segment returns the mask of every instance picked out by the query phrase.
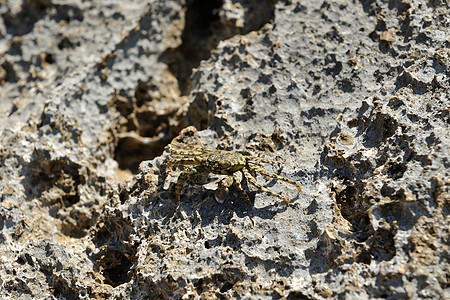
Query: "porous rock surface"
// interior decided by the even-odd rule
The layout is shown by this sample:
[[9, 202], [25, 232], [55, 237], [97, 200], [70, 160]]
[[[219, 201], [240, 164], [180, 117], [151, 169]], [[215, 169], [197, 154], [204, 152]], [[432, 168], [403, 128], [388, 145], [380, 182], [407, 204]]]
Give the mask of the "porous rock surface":
[[[17, 299], [142, 298], [256, 298], [260, 299], [375, 298], [449, 298], [449, 213], [450, 79], [449, 68], [450, 26], [448, 1], [393, 1], [201, 1], [197, 0], [151, 1], [10, 0], [0, 3], [0, 258], [0, 297]], [[258, 175], [258, 182], [291, 200], [290, 205], [243, 182], [252, 205], [233, 187], [222, 204], [214, 199], [214, 183], [205, 186], [185, 184], [179, 203], [173, 188], [178, 173], [164, 165], [170, 155], [165, 145], [182, 148], [195, 144], [281, 161], [285, 164], [262, 164], [266, 170], [300, 183], [302, 192], [285, 182]]]

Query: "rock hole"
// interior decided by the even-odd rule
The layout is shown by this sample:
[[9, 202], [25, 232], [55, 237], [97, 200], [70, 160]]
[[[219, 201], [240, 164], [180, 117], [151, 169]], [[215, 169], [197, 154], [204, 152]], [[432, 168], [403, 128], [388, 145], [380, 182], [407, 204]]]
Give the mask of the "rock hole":
[[203, 285], [204, 281], [201, 277], [199, 280], [194, 280], [194, 282], [193, 283], [196, 290], [199, 295], [203, 293]]
[[48, 8], [52, 5], [52, 0], [38, 0], [36, 1], [22, 1], [21, 7], [16, 14], [8, 14], [2, 15], [5, 25], [7, 33], [16, 36], [22, 36], [32, 31], [35, 23], [45, 16]]
[[210, 55], [210, 51], [215, 48], [218, 42], [212, 43], [210, 38], [213, 33], [212, 25], [219, 21], [218, 10], [223, 4], [223, 1], [219, 0], [206, 1], [196, 0], [188, 0], [186, 4], [185, 21], [185, 26], [181, 37], [183, 42], [179, 47], [166, 50], [160, 59], [168, 65], [170, 71], [178, 80], [178, 84], [182, 95], [187, 95], [189, 92], [190, 77], [193, 68], [197, 67], [201, 60], [207, 59]]
[[[19, 77], [14, 67], [10, 62], [5, 60], [0, 66], [0, 86], [1, 86], [8, 82], [9, 83], [14, 83], [18, 81]], [[17, 109], [18, 108], [14, 109], [17, 110]]]
[[131, 268], [136, 260], [136, 252], [138, 246], [130, 241], [130, 236], [134, 233], [133, 229], [128, 220], [119, 215], [112, 215], [98, 221], [93, 240], [97, 248], [101, 249], [98, 253], [94, 254], [92, 258], [97, 264], [102, 274], [105, 278], [105, 283], [115, 287], [131, 280]]
[[398, 122], [394, 118], [389, 115], [385, 114], [377, 113], [374, 120], [367, 126], [366, 135], [367, 138], [364, 142], [365, 146], [370, 147], [377, 145], [382, 142], [386, 142], [388, 138], [394, 135], [398, 127]]
[[370, 253], [374, 260], [379, 261], [389, 261], [395, 256], [396, 252], [394, 240], [394, 233], [388, 230], [380, 228], [373, 234], [371, 238], [368, 242], [370, 249]]
[[79, 299], [79, 297], [78, 290], [69, 286], [69, 284], [66, 280], [62, 278], [58, 278], [54, 281], [52, 277], [51, 281], [53, 281], [53, 285], [50, 289], [52, 290], [53, 294], [53, 296], [57, 299], [75, 300]]
[[99, 263], [102, 267], [102, 273], [105, 278], [105, 283], [110, 285], [116, 287], [131, 280], [131, 276], [130, 271], [131, 267], [135, 262], [122, 252], [117, 250], [115, 251], [108, 251], [105, 255], [104, 259]]
[[[89, 175], [82, 166], [66, 157], [62, 157], [52, 160], [50, 154], [47, 150], [37, 149], [32, 154], [30, 163], [25, 163], [22, 172], [24, 176], [22, 183], [29, 198], [36, 198], [40, 200], [40, 204], [48, 210], [48, 214], [57, 220], [61, 225], [62, 233], [75, 238], [80, 238], [86, 235], [89, 229], [95, 222], [97, 214], [92, 207], [93, 203], [86, 197], [81, 199], [78, 187], [89, 184], [96, 185], [96, 180]], [[80, 209], [83, 205], [86, 209]]]
[[205, 241], [204, 245], [206, 249], [210, 249], [211, 246], [210, 245], [208, 241]]
[[59, 50], [68, 49], [74, 48], [76, 45], [69, 37], [65, 36], [63, 36], [58, 43], [57, 46]]
[[359, 198], [359, 193], [357, 188], [349, 185], [338, 193], [337, 192], [336, 200], [339, 206], [342, 216], [348, 221], [352, 224], [352, 229], [358, 242], [362, 242], [366, 240], [369, 236], [372, 231], [372, 229], [367, 211], [368, 209], [363, 203], [363, 199]]
[[225, 282], [220, 289], [220, 292], [223, 293], [227, 292], [229, 290], [233, 287], [233, 284], [229, 282]]

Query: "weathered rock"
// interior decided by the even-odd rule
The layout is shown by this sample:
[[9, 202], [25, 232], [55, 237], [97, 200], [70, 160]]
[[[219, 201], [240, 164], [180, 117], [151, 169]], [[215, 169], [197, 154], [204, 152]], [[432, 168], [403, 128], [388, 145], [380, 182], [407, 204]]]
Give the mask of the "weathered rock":
[[[0, 39], [0, 145], [0, 193], [1, 298], [348, 298], [450, 298], [448, 286], [449, 193], [449, 43], [448, 5], [438, 1], [362, 2], [328, 1], [305, 3], [298, 1], [162, 1], [93, 2], [57, 1], [8, 1], [1, 5]], [[282, 181], [257, 176], [258, 182], [290, 199], [290, 205], [243, 182], [245, 190], [254, 203], [250, 205], [236, 188], [232, 188], [223, 204], [214, 200], [214, 182], [204, 186], [185, 184], [179, 203], [173, 190], [177, 173], [164, 166], [170, 154], [163, 148], [170, 143], [183, 148], [195, 144], [284, 161], [283, 165], [262, 164], [266, 170], [300, 183], [302, 192]]]

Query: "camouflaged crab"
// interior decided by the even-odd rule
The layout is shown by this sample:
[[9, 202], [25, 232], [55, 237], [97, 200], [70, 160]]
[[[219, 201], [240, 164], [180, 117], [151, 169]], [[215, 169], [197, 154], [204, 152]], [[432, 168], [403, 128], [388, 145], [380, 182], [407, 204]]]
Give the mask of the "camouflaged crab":
[[[281, 180], [296, 186], [299, 191], [301, 191], [301, 187], [293, 181], [267, 171], [256, 162], [273, 164], [282, 162], [270, 160], [254, 156], [249, 156], [236, 152], [199, 147], [188, 150], [184, 150], [172, 147], [168, 147], [171, 154], [166, 164], [167, 167], [176, 166], [184, 166], [183, 171], [179, 176], [175, 188], [178, 202], [180, 199], [180, 194], [184, 184], [187, 181], [193, 184], [203, 185], [209, 182], [209, 174], [227, 175], [218, 182], [218, 187], [214, 194], [218, 202], [223, 202], [228, 194], [228, 190], [231, 185], [235, 184], [238, 189], [243, 192], [241, 183], [245, 179], [258, 189], [271, 195], [279, 198], [289, 203], [287, 198], [274, 192], [258, 183], [253, 174], [258, 173], [274, 179]], [[247, 194], [243, 193], [248, 198]]]

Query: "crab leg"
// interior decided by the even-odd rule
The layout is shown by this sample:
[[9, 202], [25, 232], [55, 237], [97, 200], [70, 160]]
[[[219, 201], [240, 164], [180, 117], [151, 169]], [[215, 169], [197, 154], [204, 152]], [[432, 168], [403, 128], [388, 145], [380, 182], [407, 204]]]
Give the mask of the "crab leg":
[[182, 165], [198, 165], [199, 159], [194, 156], [192, 157], [174, 157], [168, 160], [166, 164], [167, 166]]
[[188, 167], [180, 174], [178, 178], [176, 183], [175, 190], [177, 196], [177, 200], [180, 201], [180, 195], [183, 188], [185, 182], [188, 181], [194, 184], [202, 185], [207, 183], [208, 181], [208, 174], [203, 173], [192, 167]]
[[217, 201], [222, 204], [228, 195], [229, 190], [228, 189], [233, 183], [235, 181], [234, 174], [232, 175], [227, 176], [220, 181], [219, 180], [218, 186], [215, 192], [215, 196], [216, 200]]
[[170, 151], [173, 155], [186, 156], [199, 156], [204, 154], [204, 152], [203, 151], [193, 150], [189, 150], [173, 149], [174, 148], [170, 149]]
[[254, 205], [253, 204], [247, 194], [243, 189], [241, 183], [244, 178], [244, 175], [242, 171], [238, 171], [233, 174], [234, 180], [235, 183], [238, 189], [241, 193], [246, 199], [249, 203], [250, 205]]
[[223, 203], [228, 194], [228, 188], [234, 183], [235, 183], [237, 188], [244, 196], [251, 206], [252, 204], [248, 196], [244, 191], [242, 187], [241, 183], [244, 177], [243, 173], [240, 171], [238, 171], [228, 176], [223, 179], [218, 183], [218, 187], [215, 193], [215, 197], [218, 202]]
[[285, 178], [273, 173], [269, 172], [260, 166], [256, 164], [252, 164], [250, 161], [249, 166], [250, 168], [255, 171], [263, 175], [279, 180], [284, 181], [293, 185], [297, 187], [298, 191], [301, 192], [301, 187], [295, 182], [291, 180]]
[[187, 171], [183, 171], [179, 176], [176, 183], [175, 188], [176, 195], [177, 197], [177, 201], [180, 202], [180, 195], [183, 188], [185, 182], [186, 182], [189, 173]]
[[212, 151], [213, 150], [208, 148], [204, 148], [198, 149], [200, 148], [186, 149], [181, 149], [170, 146], [169, 145], [168, 149], [171, 153], [175, 155], [186, 156], [199, 156]]
[[260, 157], [252, 156], [248, 156], [247, 161], [252, 161], [265, 163], [274, 164], [285, 164], [285, 162], [281, 161], [271, 160]]
[[265, 187], [258, 183], [251, 173], [245, 168], [243, 168], [242, 171], [248, 182], [249, 182], [254, 186], [260, 190], [269, 194], [276, 197], [281, 199], [288, 203], [290, 203], [290, 201], [286, 198], [280, 195]]

